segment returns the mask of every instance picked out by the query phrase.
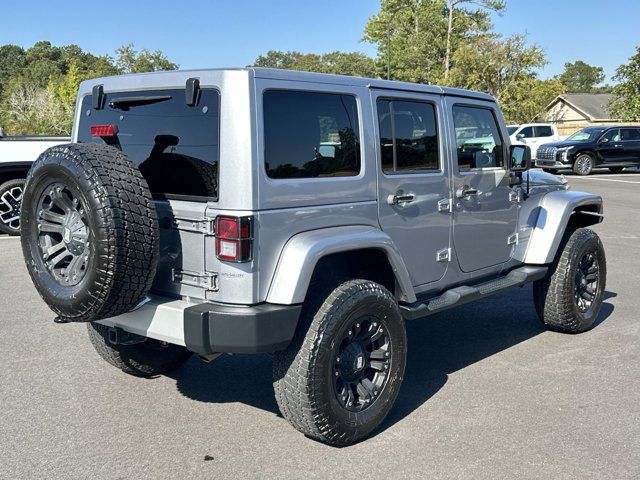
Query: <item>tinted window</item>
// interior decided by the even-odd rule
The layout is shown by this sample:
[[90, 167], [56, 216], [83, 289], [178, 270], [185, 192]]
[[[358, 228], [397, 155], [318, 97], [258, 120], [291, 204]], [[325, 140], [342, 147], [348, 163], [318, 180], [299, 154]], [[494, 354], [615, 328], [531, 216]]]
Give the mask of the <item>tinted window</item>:
[[381, 99], [377, 103], [380, 134], [381, 156], [382, 169], [386, 173], [432, 170], [439, 170], [439, 159], [435, 107], [429, 103], [399, 100]]
[[293, 91], [274, 91], [266, 91], [263, 98], [265, 158], [267, 174], [272, 178], [298, 178], [355, 176], [360, 172], [360, 152], [357, 107], [355, 97], [348, 95]]
[[530, 126], [523, 129], [517, 134], [519, 135], [523, 135], [525, 139], [526, 138], [531, 138], [535, 136], [534, 132], [534, 128]]
[[457, 158], [459, 169], [464, 170], [476, 168], [501, 167], [504, 165], [502, 141], [496, 120], [492, 111], [486, 108], [463, 106], [453, 106], [454, 127], [456, 132], [457, 150]]
[[537, 126], [536, 128], [535, 126], [536, 133], [536, 137], [548, 137], [553, 136], [553, 131], [552, 127], [548, 126]]
[[621, 133], [621, 137], [623, 141], [636, 141], [640, 140], [640, 130], [638, 129], [622, 129]]
[[[196, 106], [187, 106], [184, 89], [107, 93], [103, 110], [93, 110], [91, 95], [83, 98], [81, 118], [78, 130], [78, 142], [104, 143], [103, 139], [91, 137], [90, 125], [114, 124], [118, 127], [117, 142], [122, 150], [140, 170], [147, 181], [153, 194], [217, 197], [217, 177], [219, 149], [219, 95], [216, 90], [202, 89]], [[147, 103], [138, 101], [131, 103], [125, 100], [131, 97], [155, 97], [157, 101]]]

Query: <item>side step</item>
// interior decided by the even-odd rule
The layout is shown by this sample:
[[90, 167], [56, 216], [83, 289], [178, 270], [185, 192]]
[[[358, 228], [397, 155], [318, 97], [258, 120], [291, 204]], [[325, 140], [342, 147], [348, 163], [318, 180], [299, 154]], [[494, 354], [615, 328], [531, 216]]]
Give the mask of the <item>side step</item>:
[[409, 304], [401, 304], [400, 309], [404, 319], [411, 320], [421, 318], [460, 305], [496, 294], [514, 287], [518, 287], [542, 278], [547, 274], [548, 266], [524, 266], [513, 270], [503, 277], [472, 286], [459, 286], [446, 291], [438, 296], [432, 297]]

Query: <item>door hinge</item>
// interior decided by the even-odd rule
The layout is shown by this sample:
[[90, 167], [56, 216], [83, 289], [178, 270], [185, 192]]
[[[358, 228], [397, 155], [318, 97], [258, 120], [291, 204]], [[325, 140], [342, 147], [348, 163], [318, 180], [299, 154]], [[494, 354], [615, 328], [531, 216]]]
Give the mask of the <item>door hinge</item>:
[[215, 235], [214, 223], [216, 222], [211, 218], [197, 218], [175, 217], [175, 225], [178, 230], [200, 233], [209, 236]]
[[507, 240], [507, 245], [517, 245], [519, 241], [519, 234], [517, 233], [513, 233], [515, 234], [510, 235]]
[[451, 260], [451, 248], [444, 248], [446, 249], [439, 250], [436, 255], [436, 258], [437, 262], [447, 262]]
[[437, 206], [438, 212], [444, 213], [448, 213], [452, 212], [453, 199], [449, 198], [445, 198], [438, 201]]
[[516, 189], [512, 189], [509, 193], [509, 201], [516, 203], [521, 203], [523, 200], [524, 195], [523, 194], [523, 190], [520, 188], [514, 188]]
[[218, 291], [218, 276], [216, 273], [206, 272], [196, 272], [172, 269], [172, 282], [195, 287], [203, 288], [207, 291]]

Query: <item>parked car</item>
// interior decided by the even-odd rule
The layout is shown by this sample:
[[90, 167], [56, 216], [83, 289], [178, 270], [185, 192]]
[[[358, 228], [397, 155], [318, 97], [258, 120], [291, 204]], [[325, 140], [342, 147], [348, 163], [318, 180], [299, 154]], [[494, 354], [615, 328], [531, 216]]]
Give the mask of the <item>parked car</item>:
[[65, 137], [6, 137], [0, 127], [0, 233], [11, 235], [18, 235], [20, 231], [20, 221], [19, 214], [25, 179], [29, 169], [38, 156], [46, 149], [56, 145], [69, 142], [71, 138]]
[[561, 140], [562, 139], [555, 124], [547, 123], [529, 123], [520, 125], [508, 125], [507, 130], [512, 144], [527, 144], [531, 149], [533, 160], [537, 159], [537, 150], [540, 145]]
[[634, 126], [591, 126], [578, 131], [563, 141], [541, 145], [535, 165], [553, 174], [559, 169], [570, 168], [576, 175], [589, 175], [594, 168], [605, 167], [614, 173], [620, 173], [625, 167], [640, 166], [640, 127]]
[[[501, 112], [493, 97], [483, 93], [398, 82], [280, 70], [249, 68], [234, 70], [177, 71], [94, 79], [80, 84], [72, 143], [51, 148], [40, 157], [29, 173], [22, 208], [22, 245], [28, 271], [39, 293], [62, 322], [87, 322], [90, 341], [104, 361], [133, 375], [152, 376], [180, 366], [193, 352], [210, 361], [222, 353], [273, 353], [273, 380], [277, 402], [284, 418], [304, 434], [334, 445], [346, 445], [365, 438], [382, 422], [394, 404], [404, 375], [407, 349], [405, 322], [533, 282], [534, 302], [542, 323], [553, 330], [576, 333], [591, 329], [598, 316], [605, 289], [606, 257], [598, 235], [586, 227], [603, 221], [601, 196], [566, 189], [566, 181], [542, 172], [529, 172], [531, 150], [525, 145], [510, 145]], [[482, 139], [475, 149], [470, 134]]]

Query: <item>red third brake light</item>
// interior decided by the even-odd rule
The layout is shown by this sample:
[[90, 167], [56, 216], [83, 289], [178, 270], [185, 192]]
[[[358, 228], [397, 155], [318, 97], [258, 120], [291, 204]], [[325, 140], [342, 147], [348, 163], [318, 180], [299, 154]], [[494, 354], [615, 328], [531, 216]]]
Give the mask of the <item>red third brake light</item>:
[[108, 124], [106, 125], [91, 125], [90, 127], [91, 135], [94, 137], [115, 137], [117, 134], [117, 126], [112, 124]]
[[253, 221], [252, 217], [242, 217], [218, 216], [215, 221], [216, 243], [216, 255], [220, 260], [236, 262], [245, 262], [252, 260], [252, 233]]

